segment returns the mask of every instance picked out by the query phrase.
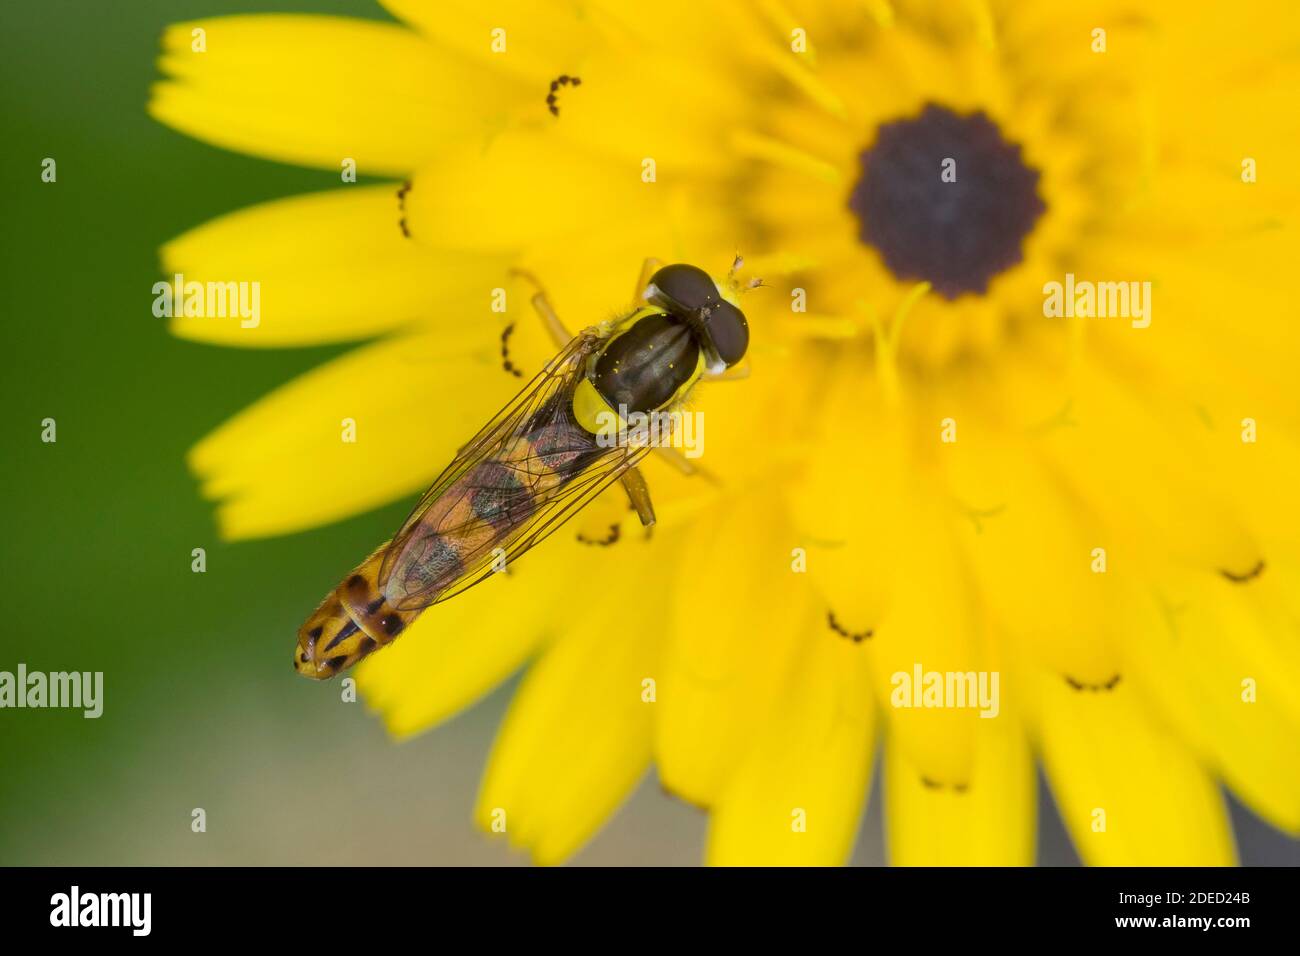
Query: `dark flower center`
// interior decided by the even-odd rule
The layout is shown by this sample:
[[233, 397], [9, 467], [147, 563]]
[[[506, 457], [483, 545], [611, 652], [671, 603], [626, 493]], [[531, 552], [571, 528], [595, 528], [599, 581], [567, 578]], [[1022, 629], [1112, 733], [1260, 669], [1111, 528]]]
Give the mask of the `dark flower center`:
[[860, 155], [861, 174], [850, 196], [849, 206], [859, 219], [861, 240], [878, 250], [890, 271], [900, 279], [928, 280], [938, 293], [951, 300], [966, 292], [984, 293], [991, 278], [1022, 260], [1022, 243], [1046, 208], [1037, 191], [1039, 171], [1024, 164], [1019, 145], [1005, 141], [997, 125], [981, 111], [962, 117], [946, 108], [929, 103], [918, 117], [881, 124], [874, 144]]

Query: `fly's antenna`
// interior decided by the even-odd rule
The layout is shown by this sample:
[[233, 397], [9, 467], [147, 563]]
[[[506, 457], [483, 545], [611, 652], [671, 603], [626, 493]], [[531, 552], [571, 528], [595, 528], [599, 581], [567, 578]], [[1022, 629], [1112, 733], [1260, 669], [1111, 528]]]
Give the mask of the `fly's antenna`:
[[764, 283], [761, 278], [753, 278], [742, 285], [737, 275], [744, 263], [744, 258], [738, 251], [727, 274], [727, 287], [734, 295], [738, 296], [757, 288], [763, 287]]
[[738, 251], [734, 257], [733, 262], [727, 274], [727, 285], [729, 289], [733, 294], [739, 292], [739, 281], [737, 275], [738, 271], [742, 268], [744, 261], [743, 257]]

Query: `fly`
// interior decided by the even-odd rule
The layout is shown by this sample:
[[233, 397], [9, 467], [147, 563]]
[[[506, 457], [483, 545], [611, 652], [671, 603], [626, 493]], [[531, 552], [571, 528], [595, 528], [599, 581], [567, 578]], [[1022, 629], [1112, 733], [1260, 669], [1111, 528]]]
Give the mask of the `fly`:
[[701, 379], [742, 376], [749, 335], [747, 319], [735, 303], [737, 259], [724, 287], [694, 265], [645, 263], [639, 282], [635, 309], [570, 337], [541, 291], [532, 300], [556, 341], [564, 343], [557, 355], [471, 439], [429, 488], [391, 540], [380, 547], [337, 586], [300, 628], [293, 664], [300, 674], [318, 679], [329, 679], [400, 636], [427, 607], [463, 592], [532, 548], [616, 481], [621, 481], [644, 525], [655, 521], [648, 489], [636, 465], [652, 449], [645, 437], [611, 444], [600, 439], [611, 414], [623, 425], [626, 416], [673, 411]]

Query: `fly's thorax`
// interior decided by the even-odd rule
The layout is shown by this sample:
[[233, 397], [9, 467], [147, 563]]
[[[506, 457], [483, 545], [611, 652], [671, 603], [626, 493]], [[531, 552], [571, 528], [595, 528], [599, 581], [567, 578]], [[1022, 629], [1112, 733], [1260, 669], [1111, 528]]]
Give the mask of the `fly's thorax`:
[[574, 417], [588, 431], [595, 435], [608, 430], [610, 424], [626, 425], [623, 415], [631, 413], [649, 413], [667, 408], [681, 400], [700, 378], [706, 367], [706, 358], [692, 329], [680, 319], [654, 307], [638, 310], [621, 324], [621, 328], [590, 361], [587, 374], [577, 385], [573, 398]]

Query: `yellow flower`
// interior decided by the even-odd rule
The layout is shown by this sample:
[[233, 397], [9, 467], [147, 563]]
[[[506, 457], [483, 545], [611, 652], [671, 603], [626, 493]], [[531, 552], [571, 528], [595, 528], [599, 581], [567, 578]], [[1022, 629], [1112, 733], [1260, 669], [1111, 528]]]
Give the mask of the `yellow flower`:
[[[393, 180], [264, 204], [199, 227], [163, 248], [164, 270], [194, 280], [259, 280], [261, 322], [178, 317], [176, 335], [230, 346], [279, 347], [365, 339], [366, 344], [273, 393], [199, 443], [190, 460], [231, 539], [297, 532], [416, 492], [519, 385], [499, 355], [507, 321], [512, 365], [537, 369], [551, 348], [509, 269], [536, 273], [571, 328], [594, 323], [628, 301], [643, 257], [693, 262], [720, 274], [738, 249], [769, 288], [749, 294], [753, 376], [701, 389], [710, 482], [652, 461], [646, 472], [662, 520], [647, 540], [615, 492], [497, 579], [425, 614], [410, 633], [362, 667], [360, 686], [395, 735], [413, 734], [446, 719], [531, 661], [490, 759], [475, 816], [544, 863], [570, 857], [653, 765], [666, 789], [709, 811], [709, 861], [841, 863], [851, 850], [879, 746], [892, 862], [1026, 864], [1034, 859], [1036, 759], [1083, 860], [1098, 864], [1222, 864], [1236, 856], [1219, 784], [1277, 827], [1300, 833], [1300, 526], [1293, 500], [1300, 472], [1294, 378], [1300, 335], [1289, 284], [1296, 243], [1300, 15], [1292, 3], [1137, 2], [718, 2], [384, 3], [405, 25], [321, 17], [239, 16], [170, 27], [150, 108], [156, 118], [205, 141], [270, 158]], [[983, 687], [982, 705], [921, 693], [936, 673], [944, 691]], [[357, 422], [357, 443], [339, 442], [343, 418]]]

